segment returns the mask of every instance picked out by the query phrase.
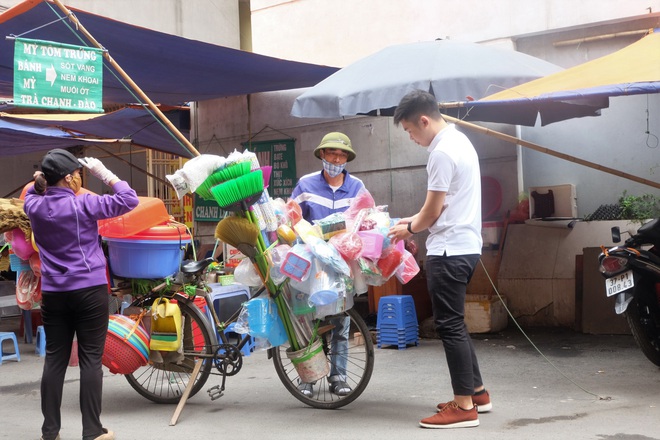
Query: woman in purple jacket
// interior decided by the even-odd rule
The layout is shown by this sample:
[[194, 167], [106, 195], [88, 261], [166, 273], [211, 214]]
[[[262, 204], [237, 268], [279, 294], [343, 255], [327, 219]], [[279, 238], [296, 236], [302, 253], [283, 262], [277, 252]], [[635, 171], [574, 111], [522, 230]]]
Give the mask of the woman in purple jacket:
[[[109, 305], [108, 284], [106, 272], [106, 260], [101, 247], [96, 220], [119, 216], [128, 212], [138, 205], [137, 194], [125, 181], [121, 181], [96, 158], [78, 159], [66, 150], [55, 149], [48, 152], [42, 160], [41, 170], [34, 173], [35, 185], [26, 192], [24, 209], [29, 218], [41, 260], [42, 318], [46, 336], [46, 354], [41, 384], [41, 404], [44, 421], [42, 427], [42, 440], [58, 439], [61, 426], [61, 405], [64, 381], [74, 336], [77, 336], [80, 371], [80, 405], [82, 416], [83, 440], [114, 440], [114, 434], [103, 427], [100, 418], [102, 406], [102, 358], [108, 325]], [[113, 189], [115, 195], [76, 194], [81, 188], [80, 170], [82, 166]]]

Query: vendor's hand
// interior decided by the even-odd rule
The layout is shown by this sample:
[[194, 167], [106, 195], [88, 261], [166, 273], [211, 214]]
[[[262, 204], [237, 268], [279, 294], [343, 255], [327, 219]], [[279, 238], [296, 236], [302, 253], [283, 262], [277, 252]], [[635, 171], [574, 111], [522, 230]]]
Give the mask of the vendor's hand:
[[35, 171], [33, 174], [33, 179], [36, 180], [39, 176], [43, 176], [45, 174], [41, 171]]
[[100, 179], [104, 184], [109, 185], [114, 181], [119, 180], [117, 176], [105, 167], [105, 166], [99, 159], [95, 158], [87, 157], [89, 158], [79, 158], [78, 160], [83, 166], [87, 168], [92, 175]]

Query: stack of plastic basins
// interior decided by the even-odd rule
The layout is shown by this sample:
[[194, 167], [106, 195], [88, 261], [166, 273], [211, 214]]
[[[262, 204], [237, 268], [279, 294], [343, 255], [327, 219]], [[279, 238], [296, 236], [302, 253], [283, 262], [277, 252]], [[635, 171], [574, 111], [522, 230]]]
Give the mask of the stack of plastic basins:
[[188, 233], [184, 225], [171, 222], [163, 201], [157, 198], [139, 197], [139, 204], [135, 209], [124, 215], [107, 220], [99, 221], [99, 233], [108, 244], [110, 268], [113, 275], [128, 278], [142, 278], [151, 279], [162, 278], [172, 275], [178, 270], [183, 254], [183, 248], [191, 241], [191, 237]]
[[414, 302], [412, 296], [408, 295], [391, 295], [380, 297], [379, 304], [377, 322], [377, 347], [381, 349], [383, 345], [395, 345], [400, 349], [405, 349], [408, 344], [418, 345], [419, 333], [417, 317]]

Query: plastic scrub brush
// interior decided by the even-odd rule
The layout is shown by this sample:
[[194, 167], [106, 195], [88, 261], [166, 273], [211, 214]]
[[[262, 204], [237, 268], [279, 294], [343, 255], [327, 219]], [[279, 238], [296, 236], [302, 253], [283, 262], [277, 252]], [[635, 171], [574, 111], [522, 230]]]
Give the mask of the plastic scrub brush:
[[195, 191], [201, 198], [208, 200], [213, 200], [213, 196], [210, 191], [212, 187], [219, 184], [246, 174], [250, 172], [251, 163], [247, 160], [242, 162], [238, 162], [217, 170], [204, 180], [204, 181]]
[[215, 238], [227, 243], [236, 248], [249, 258], [253, 259], [256, 254], [256, 245], [260, 232], [258, 226], [249, 221], [247, 218], [235, 216], [229, 216], [222, 219], [217, 225], [215, 231]]
[[256, 170], [249, 173], [214, 186], [210, 190], [214, 198], [220, 207], [226, 210], [232, 211], [245, 210], [257, 200], [263, 191], [263, 179], [261, 170]]

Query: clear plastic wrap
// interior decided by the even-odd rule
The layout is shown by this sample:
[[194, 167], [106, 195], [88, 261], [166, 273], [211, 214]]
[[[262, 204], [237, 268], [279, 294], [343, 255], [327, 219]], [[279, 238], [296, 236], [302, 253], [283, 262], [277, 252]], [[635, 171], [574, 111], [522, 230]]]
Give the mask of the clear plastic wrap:
[[413, 254], [406, 250], [404, 250], [402, 258], [403, 262], [397, 269], [395, 272], [395, 275], [399, 281], [403, 284], [407, 283], [415, 276], [419, 273], [420, 269], [418, 264]]
[[337, 249], [323, 240], [319, 238], [310, 237], [308, 243], [313, 254], [318, 259], [325, 264], [330, 266], [333, 270], [342, 275], [349, 276], [350, 274], [350, 269]]
[[255, 297], [243, 304], [243, 309], [239, 315], [240, 325], [234, 326], [237, 332], [242, 332], [247, 328], [249, 334], [254, 337], [259, 338], [267, 338], [272, 347], [278, 346], [284, 343], [288, 340], [284, 326], [279, 316], [275, 302], [270, 297]]
[[357, 233], [349, 232], [343, 232], [345, 233], [340, 233], [330, 238], [329, 242], [346, 260], [351, 261], [356, 259], [361, 256], [363, 243], [361, 239]]
[[234, 278], [236, 282], [249, 286], [254, 287], [258, 287], [262, 285], [262, 281], [253, 263], [249, 259], [245, 258], [242, 259], [234, 270]]

